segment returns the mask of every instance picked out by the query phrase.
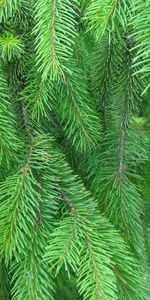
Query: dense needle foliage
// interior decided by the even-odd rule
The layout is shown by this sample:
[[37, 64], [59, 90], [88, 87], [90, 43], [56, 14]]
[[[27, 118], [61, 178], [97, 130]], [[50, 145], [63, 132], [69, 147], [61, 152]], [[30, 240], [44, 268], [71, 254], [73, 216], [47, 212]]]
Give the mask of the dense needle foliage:
[[149, 300], [150, 224], [150, 141], [149, 137], [150, 123], [150, 106], [149, 102], [150, 90], [150, 0], [0, 0], [0, 300]]

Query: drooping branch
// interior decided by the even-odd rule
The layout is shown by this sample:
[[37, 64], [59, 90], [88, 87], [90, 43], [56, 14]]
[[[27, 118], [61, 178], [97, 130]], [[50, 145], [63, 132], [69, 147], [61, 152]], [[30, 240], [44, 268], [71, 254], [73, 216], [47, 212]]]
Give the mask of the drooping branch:
[[100, 282], [99, 273], [97, 267], [96, 261], [94, 255], [94, 254], [91, 243], [87, 235], [86, 236], [86, 240], [90, 255], [92, 260], [93, 268], [93, 272], [95, 276], [96, 281], [97, 297], [98, 297], [97, 300], [102, 300], [101, 286]]

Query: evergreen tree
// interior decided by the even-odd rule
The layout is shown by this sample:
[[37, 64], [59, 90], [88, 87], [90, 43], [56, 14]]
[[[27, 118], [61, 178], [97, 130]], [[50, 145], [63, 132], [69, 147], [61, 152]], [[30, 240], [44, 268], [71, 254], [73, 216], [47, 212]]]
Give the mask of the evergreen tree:
[[149, 281], [150, 241], [150, 183], [150, 160], [149, 119], [150, 71], [149, 61], [150, 49], [150, 0], [4, 0], [0, 0], [0, 299], [6, 300], [150, 300]]

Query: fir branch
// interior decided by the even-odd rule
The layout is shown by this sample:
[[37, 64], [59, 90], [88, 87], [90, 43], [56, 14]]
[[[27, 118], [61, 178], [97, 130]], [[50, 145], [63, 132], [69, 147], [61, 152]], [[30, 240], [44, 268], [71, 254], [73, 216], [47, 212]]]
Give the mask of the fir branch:
[[[79, 292], [84, 295], [84, 299], [88, 299], [87, 296], [94, 300], [97, 295], [99, 296], [101, 289], [97, 289], [100, 285], [101, 280], [103, 285], [107, 284], [107, 279], [105, 283], [104, 272], [106, 275], [106, 270], [103, 264], [103, 260], [108, 260], [108, 253], [102, 252], [105, 250], [99, 250], [97, 254], [95, 251], [97, 237], [94, 242], [94, 232], [95, 231], [91, 232], [91, 224], [84, 216], [80, 211], [80, 207], [77, 211], [72, 202], [63, 191], [63, 199], [67, 205], [71, 212], [71, 216], [66, 218], [60, 222], [58, 229], [54, 231], [52, 235], [50, 245], [47, 249], [45, 259], [48, 260], [52, 267], [56, 267], [56, 273], [57, 275], [64, 262], [65, 268], [70, 276], [69, 266], [74, 272], [77, 272], [78, 284], [79, 288]], [[91, 263], [90, 276], [92, 277], [93, 270], [95, 278], [92, 279], [93, 286], [89, 285], [86, 281], [88, 277], [84, 276], [83, 272], [90, 274], [88, 269], [88, 272], [84, 266], [88, 266], [89, 269], [90, 261]], [[83, 255], [82, 250], [82, 238], [86, 241], [89, 249], [87, 254]], [[109, 292], [111, 293], [112, 299], [116, 299], [114, 295], [112, 289], [113, 285], [113, 281], [111, 278], [111, 287], [110, 291], [105, 294], [109, 296]], [[111, 270], [109, 265], [107, 272], [107, 277]], [[103, 243], [104, 242], [100, 241], [101, 247], [104, 247]], [[105, 256], [102, 255], [105, 253]], [[62, 180], [61, 183], [62, 186]]]
[[143, 92], [146, 92], [150, 85], [149, 82], [149, 76], [150, 72], [149, 63], [149, 53], [150, 55], [149, 47], [150, 25], [149, 27], [150, 21], [149, 22], [150, 4], [150, 0], [146, 0], [143, 4], [143, 2], [139, 0], [137, 0], [132, 3], [132, 14], [130, 18], [130, 25], [133, 26], [133, 31], [131, 35], [131, 38], [135, 39], [136, 44], [135, 44], [134, 48], [136, 51], [136, 55], [133, 62], [133, 66], [135, 69], [135, 74], [140, 74], [141, 78], [146, 78], [147, 82], [145, 89], [143, 89]]
[[60, 222], [59, 227], [55, 230], [51, 236], [51, 241], [49, 246], [47, 247], [45, 257], [46, 261], [50, 262], [51, 268], [51, 269], [55, 268], [55, 274], [58, 275], [60, 268], [64, 265], [67, 273], [70, 278], [70, 273], [72, 269], [75, 273], [78, 265], [80, 249], [81, 245], [80, 234], [78, 223], [78, 219], [77, 215], [72, 217], [64, 218], [64, 220]]
[[34, 32], [37, 36], [36, 39], [37, 61], [40, 71], [42, 71], [42, 79], [45, 80], [49, 76], [55, 78], [61, 75], [62, 76], [64, 71], [66, 68], [65, 64], [68, 59], [72, 57], [73, 51], [72, 47], [76, 33], [76, 17], [77, 13], [76, 9], [78, 8], [78, 2], [75, 0], [73, 2], [67, 1], [68, 2], [58, 0], [48, 1], [39, 0], [35, 7], [35, 16], [36, 24]]
[[[148, 187], [149, 177], [143, 170], [143, 166], [147, 160], [147, 151], [146, 144], [149, 139], [144, 126], [148, 126], [149, 94], [147, 81], [149, 72], [148, 62], [149, 50], [148, 8], [149, 0], [145, 4], [139, 0], [95, 0], [72, 0], [9, 0], [1, 0], [0, 5], [0, 52], [1, 56], [0, 87], [0, 164], [1, 168], [0, 181], [0, 213], [1, 217], [0, 246], [1, 263], [0, 268], [0, 276], [4, 277], [0, 286], [0, 295], [6, 300], [39, 300], [69, 299], [102, 300], [145, 300], [149, 299], [147, 285], [147, 266], [149, 245], [148, 234], [148, 210], [144, 218], [143, 203], [149, 199]], [[101, 142], [101, 129], [99, 111], [104, 124], [105, 136]], [[145, 179], [147, 181], [146, 190], [142, 187], [142, 197], [140, 191]], [[142, 110], [140, 103], [145, 99]], [[147, 92], [141, 97], [143, 91]], [[71, 162], [72, 168], [67, 161]]]
[[30, 70], [27, 76], [26, 81], [25, 87], [22, 93], [22, 97], [25, 101], [27, 107], [31, 112], [32, 119], [36, 120], [39, 122], [40, 121], [42, 117], [46, 117], [48, 120], [49, 113], [53, 106], [54, 100], [54, 89], [53, 84], [50, 80], [50, 78], [48, 78], [43, 83], [41, 74], [37, 71], [37, 67], [36, 69], [34, 65]]
[[[56, 185], [52, 176], [45, 174], [41, 177], [39, 174], [38, 179], [38, 191], [40, 195], [39, 202], [35, 209], [36, 213], [34, 225], [34, 228], [32, 228], [32, 238], [29, 246], [26, 251], [25, 255], [20, 257], [19, 260], [14, 262], [12, 267], [13, 275], [12, 281], [13, 287], [12, 292], [14, 300], [18, 300], [21, 294], [22, 299], [34, 300], [39, 298], [44, 300], [45, 299], [54, 299], [53, 295], [54, 293], [54, 282], [49, 265], [44, 261], [43, 263], [43, 257], [46, 246], [48, 245], [50, 234], [52, 232], [54, 224], [54, 218], [57, 216], [58, 206], [57, 202], [59, 198], [59, 194], [56, 194]], [[51, 196], [49, 197], [48, 191], [51, 190]]]
[[21, 55], [25, 54], [23, 50], [24, 46], [22, 42], [19, 38], [15, 36], [10, 33], [6, 33], [5, 35], [1, 36], [0, 37], [0, 51], [2, 59], [6, 62], [9, 61], [9, 62], [14, 58], [19, 58], [20, 60]]
[[0, 82], [1, 80], [0, 89], [0, 98], [1, 96], [0, 105], [0, 156], [0, 163], [1, 165], [4, 160], [9, 167], [11, 159], [17, 159], [17, 152], [21, 147], [21, 143], [18, 138], [17, 135], [17, 125], [15, 112], [13, 108], [11, 101], [10, 103], [11, 94], [8, 87], [6, 79], [1, 69], [0, 74]]
[[96, 281], [96, 287], [98, 299], [99, 300], [102, 298], [101, 295], [101, 287], [99, 277], [99, 273], [96, 265], [96, 261], [94, 255], [92, 247], [89, 239], [87, 237], [87, 243], [89, 250], [90, 255], [92, 259], [93, 266], [93, 270], [95, 275]]
[[67, 138], [71, 141], [72, 145], [75, 146], [76, 150], [82, 152], [87, 151], [96, 147], [99, 142], [101, 138], [101, 134], [100, 133], [101, 129], [100, 124], [96, 110], [93, 105], [89, 94], [87, 90], [86, 83], [82, 74], [75, 61], [70, 61], [69, 65], [72, 70], [74, 70], [74, 77], [72, 77], [70, 73], [65, 73], [65, 79], [63, 83], [60, 83], [58, 91], [58, 95], [57, 97], [59, 102], [56, 107], [56, 112], [60, 117], [62, 121], [63, 128]]
[[[2, 223], [1, 238], [1, 253], [5, 253], [6, 260], [12, 259], [12, 254], [17, 252], [24, 251], [27, 246], [27, 242], [30, 237], [31, 239], [31, 235], [29, 227], [33, 226], [33, 222], [34, 216], [33, 208], [36, 204], [36, 198], [37, 194], [33, 188], [33, 184], [36, 185], [36, 182], [33, 183], [31, 178], [29, 174], [27, 173], [27, 169], [23, 169], [21, 176], [17, 175], [9, 177], [1, 186], [1, 198], [3, 202], [1, 206], [1, 213], [2, 217], [1, 221]], [[29, 213], [30, 217], [30, 221], [27, 226], [27, 219], [24, 225], [23, 233], [28, 235], [27, 241], [22, 235], [22, 231], [20, 228], [20, 219], [23, 223], [25, 211]], [[31, 199], [29, 197], [29, 191], [25, 193], [27, 186], [32, 193], [32, 201], [34, 198], [34, 203], [31, 203]], [[10, 187], [8, 193], [8, 198], [6, 198], [6, 188], [7, 190], [10, 183]], [[23, 212], [20, 210], [23, 209]]]
[[20, 4], [20, 0], [1, 0], [0, 5], [0, 22], [6, 22], [8, 18], [12, 16], [17, 9], [18, 9]]
[[[142, 202], [138, 188], [133, 183], [130, 176], [136, 176], [135, 168], [138, 162], [143, 163], [141, 162], [147, 159], [146, 146], [143, 136], [137, 131], [134, 132], [131, 127], [132, 121], [132, 116], [138, 112], [141, 101], [141, 94], [142, 86], [138, 77], [133, 77], [133, 71], [132, 67], [133, 57], [133, 52], [130, 53], [131, 45], [127, 35], [126, 40], [126, 48], [125, 55], [126, 61], [124, 67], [124, 72], [121, 77], [121, 79], [116, 85], [116, 90], [114, 90], [112, 109], [112, 120], [115, 122], [111, 124], [112, 128], [108, 134], [107, 134], [105, 142], [106, 152], [99, 155], [99, 160], [103, 161], [101, 168], [103, 169], [97, 173], [93, 182], [93, 187], [99, 195], [101, 207], [107, 214], [116, 227], [120, 229], [131, 248], [137, 255], [141, 256], [141, 251], [143, 251], [144, 244], [142, 222], [141, 220]], [[136, 86], [136, 94], [135, 91], [135, 84]], [[141, 144], [143, 144], [142, 149]], [[110, 157], [112, 157], [111, 162]]]
[[[71, 239], [69, 238], [68, 229], [69, 233], [72, 227], [67, 225], [69, 221], [78, 223], [78, 234], [80, 238], [80, 242], [77, 247], [78, 247], [79, 253], [75, 252], [69, 254], [69, 258], [68, 262], [66, 257], [65, 265], [68, 271], [67, 262], [74, 270], [74, 263], [72, 260], [72, 255], [78, 254], [78, 259], [76, 256], [76, 261], [79, 261], [79, 268], [77, 272], [78, 284], [80, 287], [80, 291], [84, 296], [85, 298], [93, 295], [93, 299], [97, 298], [96, 280], [95, 282], [96, 277], [93, 278], [93, 262], [88, 249], [82, 246], [87, 244], [87, 239], [88, 239], [95, 254], [99, 275], [100, 285], [104, 286], [108, 284], [110, 286], [109, 278], [111, 277], [111, 289], [107, 288], [102, 289], [103, 297], [115, 297], [113, 291], [115, 288], [113, 281], [113, 273], [111, 276], [111, 264], [116, 265], [117, 269], [122, 273], [122, 278], [115, 271], [115, 275], [121, 284], [126, 283], [131, 290], [131, 295], [137, 296], [139, 292], [138, 287], [135, 293], [134, 285], [141, 287], [140, 282], [141, 278], [138, 272], [138, 265], [136, 261], [128, 255], [128, 251], [123, 241], [118, 233], [112, 227], [105, 218], [99, 215], [96, 203], [89, 193], [84, 187], [78, 178], [72, 174], [72, 172], [65, 161], [61, 153], [60, 154], [59, 159], [55, 160], [55, 169], [57, 176], [57, 180], [61, 190], [62, 200], [66, 203], [71, 215], [63, 220], [58, 229], [58, 239], [57, 236], [57, 229], [53, 234], [50, 243], [49, 250], [46, 254], [46, 259], [50, 260], [52, 265], [51, 257], [55, 259], [55, 249], [58, 248], [58, 254], [57, 258], [59, 257], [63, 247], [60, 246], [62, 242], [64, 246], [63, 232], [61, 224], [66, 224], [66, 230], [65, 230], [67, 237], [67, 245], [70, 244]], [[72, 242], [75, 248], [77, 240], [77, 236]], [[110, 265], [105, 263], [105, 259], [110, 259], [111, 256]], [[133, 269], [135, 273], [128, 278], [128, 274], [132, 274]], [[107, 273], [108, 277], [105, 281], [105, 275]], [[56, 264], [55, 268], [57, 269], [57, 265], [58, 261], [56, 260]], [[127, 289], [125, 294], [129, 294]], [[105, 266], [109, 267], [106, 271]], [[83, 276], [83, 272], [85, 272], [85, 276]], [[81, 241], [84, 240], [84, 245]], [[89, 265], [91, 270], [89, 272]], [[93, 285], [91, 286], [91, 279]], [[56, 242], [53, 244], [53, 240]], [[54, 245], [51, 247], [51, 243]], [[52, 256], [50, 255], [52, 250]], [[72, 265], [69, 264], [72, 261]], [[124, 275], [125, 268], [126, 270]]]
[[[115, 281], [115, 276], [111, 270], [108, 253], [102, 248], [106, 246], [99, 240], [91, 229], [91, 236], [86, 236], [86, 244], [82, 254], [82, 258], [80, 264], [77, 276], [78, 276], [78, 281], [79, 291], [82, 296], [83, 294], [83, 299], [99, 299], [97, 300], [104, 299], [117, 299]], [[101, 247], [99, 248], [97, 243], [101, 243]], [[111, 277], [111, 281], [107, 280]]]
[[97, 40], [101, 39], [104, 34], [108, 31], [109, 31], [110, 35], [116, 30], [120, 31], [120, 26], [124, 31], [127, 25], [127, 21], [128, 11], [131, 4], [130, 1], [125, 1], [121, 2], [120, 0], [110, 0], [112, 1], [107, 0], [107, 1], [98, 0], [93, 2], [91, 2], [86, 11], [85, 16], [85, 20], [87, 20], [88, 28], [88, 30], [92, 31], [95, 35]]
[[0, 209], [2, 218], [1, 219], [2, 230], [1, 231], [1, 253], [4, 254], [7, 261], [12, 258], [12, 254], [24, 253], [30, 242], [32, 235], [32, 230], [34, 227], [36, 216], [35, 208], [39, 209], [37, 200], [42, 201], [38, 192], [38, 184], [37, 180], [33, 174], [35, 170], [38, 171], [47, 169], [51, 158], [46, 149], [46, 139], [42, 136], [38, 136], [32, 139], [27, 159], [23, 167], [19, 170], [17, 174], [9, 176], [5, 181], [1, 183], [0, 190], [1, 201], [2, 201]]
[[97, 108], [101, 115], [103, 127], [104, 132], [108, 126], [109, 113], [109, 109], [111, 105], [111, 101], [113, 93], [113, 89], [115, 80], [118, 76], [118, 75], [121, 70], [123, 59], [123, 43], [117, 40], [114, 34], [111, 39], [109, 42], [109, 37], [107, 33], [102, 39], [100, 43], [95, 43], [90, 55], [91, 65], [91, 82], [92, 80], [91, 88], [97, 104]]

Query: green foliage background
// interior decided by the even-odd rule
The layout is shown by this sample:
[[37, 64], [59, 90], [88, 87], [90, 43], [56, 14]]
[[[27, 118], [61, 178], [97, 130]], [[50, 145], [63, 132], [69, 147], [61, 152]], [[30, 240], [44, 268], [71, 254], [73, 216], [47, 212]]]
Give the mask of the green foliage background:
[[0, 299], [6, 300], [150, 300], [149, 282], [150, 242], [150, 107], [149, 101], [150, 91], [150, 0], [4, 0], [0, 0]]

